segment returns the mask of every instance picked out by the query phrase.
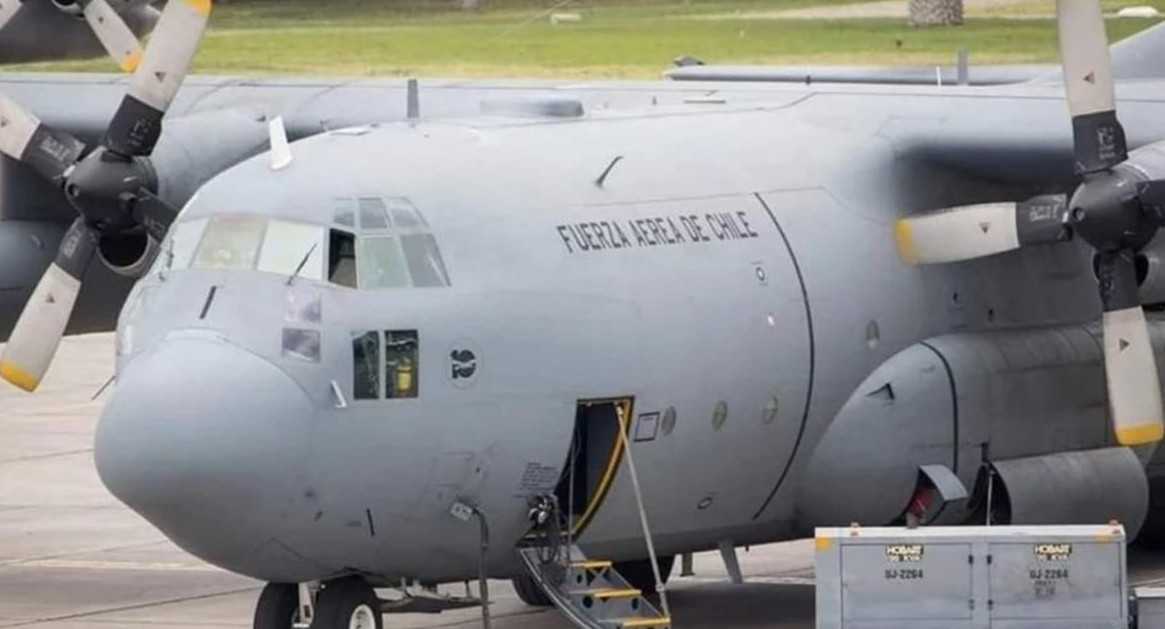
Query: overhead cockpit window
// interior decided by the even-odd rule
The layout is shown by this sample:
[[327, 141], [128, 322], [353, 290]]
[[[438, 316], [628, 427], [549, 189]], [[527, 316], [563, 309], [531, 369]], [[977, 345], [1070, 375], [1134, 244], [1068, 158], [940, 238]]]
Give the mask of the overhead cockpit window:
[[390, 226], [387, 214], [387, 209], [382, 199], [375, 197], [358, 199], [360, 226], [361, 230], [366, 232], [387, 231]]
[[380, 395], [379, 333], [375, 330], [363, 333], [354, 333], [352, 343], [353, 349], [354, 371], [353, 394], [354, 399], [378, 399]]
[[356, 288], [358, 275], [357, 270], [355, 237], [349, 233], [332, 229], [329, 236], [328, 271], [328, 280], [333, 283], [352, 288]]
[[317, 280], [323, 278], [323, 246], [324, 228], [317, 226], [272, 220], [267, 229], [266, 238], [258, 259], [258, 270]]
[[360, 284], [362, 288], [376, 289], [405, 287], [410, 283], [404, 261], [397, 239], [389, 236], [382, 237], [365, 237], [360, 239], [357, 258], [360, 271]]
[[221, 269], [249, 269], [254, 268], [256, 258], [264, 233], [267, 221], [261, 217], [238, 215], [212, 216], [195, 255], [193, 266], [200, 268]]
[[347, 198], [341, 198], [335, 200], [334, 223], [352, 228], [356, 228], [355, 215], [355, 209], [353, 199]]
[[421, 228], [425, 227], [423, 220], [412, 205], [407, 199], [399, 198], [389, 198], [387, 202], [393, 221], [398, 229], [408, 229]]
[[418, 234], [406, 234], [401, 236], [401, 243], [413, 281], [414, 285], [418, 287], [441, 287], [449, 285], [449, 280], [434, 237], [430, 234], [422, 233]]

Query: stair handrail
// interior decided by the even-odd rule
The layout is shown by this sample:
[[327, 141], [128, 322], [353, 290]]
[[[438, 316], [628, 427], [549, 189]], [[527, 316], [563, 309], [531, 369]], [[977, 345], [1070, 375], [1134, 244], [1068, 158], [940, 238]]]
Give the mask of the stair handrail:
[[640, 485], [631, 450], [631, 446], [627, 437], [629, 420], [623, 405], [616, 405], [617, 416], [620, 426], [619, 432], [628, 465], [636, 501], [638, 514], [644, 534], [657, 593], [660, 597], [660, 602], [664, 616], [670, 619], [671, 613], [666, 591], [662, 578], [644, 504]]

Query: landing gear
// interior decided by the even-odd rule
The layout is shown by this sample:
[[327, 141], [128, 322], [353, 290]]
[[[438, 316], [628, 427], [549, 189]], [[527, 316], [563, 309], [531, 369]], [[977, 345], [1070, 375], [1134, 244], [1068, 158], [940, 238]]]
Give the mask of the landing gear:
[[525, 604], [536, 607], [549, 607], [553, 605], [552, 601], [545, 593], [535, 580], [530, 575], [522, 574], [512, 579], [513, 586], [520, 600]]
[[256, 605], [253, 625], [253, 629], [291, 629], [297, 612], [298, 600], [297, 586], [293, 584], [287, 584], [271, 583], [264, 587]]
[[[315, 597], [314, 614], [310, 625], [311, 629], [383, 629], [380, 601], [372, 587], [359, 577], [348, 577], [325, 583]], [[271, 583], [264, 588], [256, 605], [253, 629], [292, 629], [296, 627], [299, 602], [299, 589], [297, 585]]]
[[311, 629], [383, 629], [383, 623], [379, 600], [373, 588], [359, 577], [349, 577], [326, 583], [319, 593], [315, 611], [315, 618]]

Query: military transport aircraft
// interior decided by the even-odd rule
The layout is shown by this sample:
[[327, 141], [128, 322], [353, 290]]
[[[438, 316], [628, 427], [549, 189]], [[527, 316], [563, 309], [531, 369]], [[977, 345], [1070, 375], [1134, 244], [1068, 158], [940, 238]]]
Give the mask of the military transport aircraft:
[[[642, 595], [664, 581], [675, 553], [800, 537], [821, 524], [1016, 522], [1123, 522], [1132, 534], [1160, 526], [1154, 460], [1163, 425], [1157, 356], [1165, 356], [1165, 325], [1140, 306], [1165, 302], [1158, 224], [1165, 219], [1165, 87], [1160, 28], [1111, 63], [1098, 2], [1058, 0], [1062, 78], [992, 86], [796, 85], [637, 84], [569, 89], [472, 89], [490, 97], [478, 116], [419, 116], [373, 124], [386, 110], [336, 108], [330, 120], [292, 84], [280, 118], [225, 88], [209, 87], [176, 97], [211, 7], [205, 0], [171, 1], [106, 131], [34, 100], [66, 89], [39, 78], [0, 103], [0, 150], [52, 183], [23, 193], [30, 208], [57, 208], [62, 194], [79, 215], [66, 234], [36, 236], [32, 211], [20, 216], [34, 249], [61, 242], [4, 348], [0, 374], [27, 390], [38, 386], [82, 290], [95, 266], [139, 277], [117, 321], [117, 384], [99, 422], [95, 458], [105, 486], [183, 548], [213, 564], [269, 582], [256, 607], [255, 627], [382, 627], [382, 612], [468, 602], [431, 594], [430, 587], [480, 576], [513, 577], [527, 602], [558, 605], [579, 626], [670, 626], [665, 592], [657, 608]], [[72, 85], [99, 103], [123, 82]], [[405, 597], [383, 602], [373, 588], [400, 588]], [[416, 91], [402, 103], [417, 115]]]

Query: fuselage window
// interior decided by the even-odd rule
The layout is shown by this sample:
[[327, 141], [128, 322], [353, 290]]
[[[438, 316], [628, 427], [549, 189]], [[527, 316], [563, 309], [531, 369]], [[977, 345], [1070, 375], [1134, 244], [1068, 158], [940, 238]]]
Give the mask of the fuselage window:
[[415, 287], [441, 287], [449, 285], [448, 277], [435, 239], [431, 234], [419, 233], [401, 235], [401, 244]]
[[330, 230], [328, 260], [328, 280], [333, 283], [352, 288], [357, 287], [357, 264], [355, 246], [355, 239], [353, 234], [334, 229]]
[[376, 399], [380, 398], [380, 362], [379, 358], [380, 336], [379, 332], [371, 331], [363, 333], [354, 333], [352, 341], [354, 366], [353, 398], [359, 400]]
[[211, 218], [194, 258], [193, 266], [197, 268], [222, 269], [253, 269], [267, 222], [263, 217], [219, 215]]
[[387, 391], [385, 396], [390, 399], [397, 398], [415, 398], [418, 394], [418, 335], [416, 330], [385, 331], [385, 367]]
[[267, 229], [266, 239], [258, 259], [258, 270], [316, 280], [322, 279], [323, 269], [323, 227], [272, 220]]
[[359, 254], [357, 258], [360, 271], [360, 282], [361, 288], [375, 289], [405, 287], [410, 283], [398, 241], [394, 237], [384, 236], [382, 237], [362, 237], [359, 242]]

